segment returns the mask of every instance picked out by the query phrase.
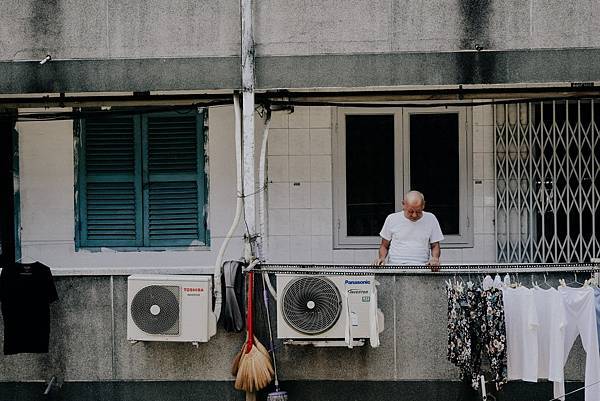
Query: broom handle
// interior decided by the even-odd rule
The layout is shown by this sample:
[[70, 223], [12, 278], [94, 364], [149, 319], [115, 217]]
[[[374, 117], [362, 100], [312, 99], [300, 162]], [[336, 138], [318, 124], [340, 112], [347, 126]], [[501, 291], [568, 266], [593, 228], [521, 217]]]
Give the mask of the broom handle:
[[248, 282], [247, 317], [248, 339], [246, 350], [246, 353], [250, 352], [253, 345], [253, 286], [253, 282], [254, 272], [250, 271], [248, 274]]

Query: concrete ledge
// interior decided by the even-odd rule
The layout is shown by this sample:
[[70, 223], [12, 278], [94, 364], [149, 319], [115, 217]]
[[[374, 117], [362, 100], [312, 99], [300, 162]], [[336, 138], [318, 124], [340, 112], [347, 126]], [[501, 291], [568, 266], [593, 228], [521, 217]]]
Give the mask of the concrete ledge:
[[[68, 382], [58, 389], [53, 389], [49, 396], [41, 395], [46, 387], [45, 383], [22, 382], [18, 383], [10, 382], [0, 383], [0, 393], [3, 401], [28, 401], [49, 400], [72, 401], [145, 401], [149, 400], [172, 401], [203, 401], [244, 400], [244, 393], [234, 390], [232, 381], [152, 382]], [[281, 389], [287, 391], [290, 400], [322, 401], [401, 401], [474, 400], [479, 399], [477, 393], [461, 382], [437, 381], [291, 381], [281, 383]], [[552, 384], [547, 382], [539, 383], [510, 382], [497, 395], [497, 399], [512, 400], [546, 400], [552, 398]], [[570, 391], [583, 386], [582, 382], [568, 382], [566, 388]], [[570, 400], [583, 400], [583, 391], [570, 396]], [[265, 399], [269, 390], [258, 395], [258, 399]]]
[[[312, 88], [390, 87], [412, 85], [498, 84], [591, 81], [600, 81], [600, 49], [592, 48], [586, 49], [573, 48], [569, 49], [550, 49], [490, 51], [384, 53], [378, 54], [335, 54], [296, 56], [257, 56], [256, 74], [256, 89]], [[236, 57], [204, 57], [198, 58], [102, 59], [96, 60], [53, 60], [43, 65], [36, 62], [0, 62], [0, 94], [82, 92], [127, 92], [232, 89], [240, 89], [240, 59]]]

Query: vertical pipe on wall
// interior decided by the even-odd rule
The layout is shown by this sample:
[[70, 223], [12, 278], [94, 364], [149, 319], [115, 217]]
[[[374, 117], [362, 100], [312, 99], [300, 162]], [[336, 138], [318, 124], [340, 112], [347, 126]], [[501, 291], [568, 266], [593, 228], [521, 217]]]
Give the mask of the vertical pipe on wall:
[[242, 211], [243, 205], [242, 190], [242, 170], [241, 166], [242, 160], [242, 144], [241, 121], [241, 117], [239, 101], [239, 94], [234, 94], [233, 101], [235, 124], [234, 130], [235, 150], [236, 180], [236, 208], [233, 222], [221, 245], [215, 264], [214, 279], [214, 283], [213, 287], [215, 302], [214, 309], [215, 323], [219, 319], [222, 307], [221, 284], [221, 278], [224, 254], [230, 240], [238, 226]]
[[254, 154], [255, 150], [254, 125], [254, 52], [252, 0], [241, 0], [241, 31], [242, 35], [241, 46], [242, 80], [243, 114], [243, 175], [244, 211], [246, 227], [250, 239], [252, 240], [256, 232], [255, 199], [255, 158]]
[[262, 142], [259, 163], [259, 194], [259, 206], [258, 210], [259, 228], [259, 237], [257, 243], [258, 256], [261, 260], [266, 261], [268, 257], [267, 225], [266, 222], [266, 193], [267, 189], [266, 168], [267, 145], [268, 145], [269, 130], [271, 121], [271, 111], [268, 105], [265, 112], [265, 118]]

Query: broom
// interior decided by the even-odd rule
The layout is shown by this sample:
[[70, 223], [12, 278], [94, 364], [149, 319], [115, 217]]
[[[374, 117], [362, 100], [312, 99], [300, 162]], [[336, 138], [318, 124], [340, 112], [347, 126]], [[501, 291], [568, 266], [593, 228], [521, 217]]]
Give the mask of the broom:
[[[241, 347], [240, 351], [236, 355], [232, 363], [231, 372], [232, 376], [237, 376], [239, 365], [242, 355], [244, 355], [244, 352], [247, 347], [248, 343], [248, 331], [244, 342]], [[266, 349], [258, 340], [254, 335], [254, 344], [258, 349], [261, 352], [267, 356], [269, 356], [269, 352]]]
[[243, 347], [239, 361], [236, 379], [234, 386], [237, 389], [252, 393], [262, 389], [272, 381], [273, 369], [268, 352], [262, 344], [260, 344], [253, 334], [253, 272], [248, 272], [248, 299], [247, 322], [247, 337], [245, 349]]

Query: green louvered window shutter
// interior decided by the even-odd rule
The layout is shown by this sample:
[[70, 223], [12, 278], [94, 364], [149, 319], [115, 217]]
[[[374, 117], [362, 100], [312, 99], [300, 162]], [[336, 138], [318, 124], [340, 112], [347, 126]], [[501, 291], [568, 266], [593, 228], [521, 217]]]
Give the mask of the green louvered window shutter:
[[79, 182], [80, 219], [81, 228], [80, 235], [80, 246], [135, 246], [142, 244], [142, 212], [139, 201], [142, 187], [141, 178], [141, 164], [137, 155], [141, 146], [139, 138], [136, 134], [139, 130], [139, 121], [130, 116], [112, 116], [82, 120], [81, 129], [80, 167]]
[[203, 114], [196, 112], [183, 113], [178, 112], [146, 114], [142, 118], [142, 128], [148, 134], [144, 138], [144, 167], [144, 187], [143, 191], [144, 205], [144, 243], [151, 246], [206, 244], [205, 207], [204, 143], [203, 130]]
[[205, 211], [207, 192], [204, 167], [205, 161], [204, 151], [203, 112], [188, 112], [149, 113], [132, 116], [105, 116], [85, 119], [81, 124], [81, 145], [79, 153], [79, 195], [80, 225], [79, 246], [149, 247], [199, 245], [208, 245]]

